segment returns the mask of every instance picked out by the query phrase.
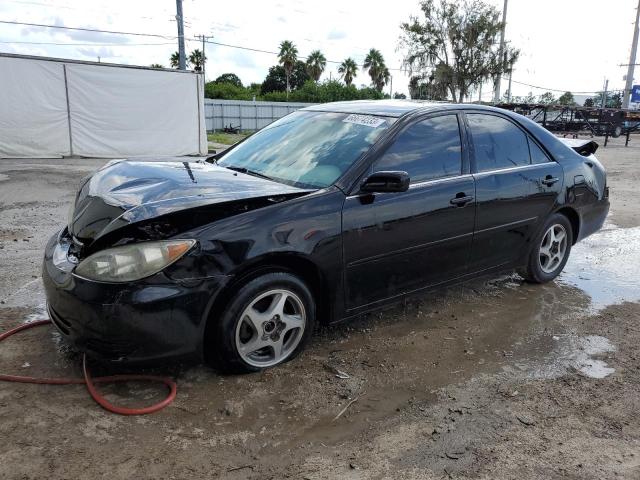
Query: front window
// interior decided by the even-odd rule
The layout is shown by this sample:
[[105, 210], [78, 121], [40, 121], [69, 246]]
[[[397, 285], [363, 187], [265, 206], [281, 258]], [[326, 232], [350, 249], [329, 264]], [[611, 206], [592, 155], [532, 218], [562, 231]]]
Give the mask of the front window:
[[277, 181], [303, 188], [324, 188], [333, 184], [354, 162], [360, 158], [392, 123], [395, 119], [377, 116], [315, 111], [297, 111], [280, 119], [261, 130], [222, 156], [217, 164], [223, 166], [270, 178]]
[[375, 170], [391, 170], [406, 171], [409, 175], [411, 183], [417, 183], [442, 178], [461, 175], [462, 166], [461, 141], [458, 121], [456, 114], [449, 114], [426, 119], [410, 126], [399, 135], [391, 146], [376, 163]]

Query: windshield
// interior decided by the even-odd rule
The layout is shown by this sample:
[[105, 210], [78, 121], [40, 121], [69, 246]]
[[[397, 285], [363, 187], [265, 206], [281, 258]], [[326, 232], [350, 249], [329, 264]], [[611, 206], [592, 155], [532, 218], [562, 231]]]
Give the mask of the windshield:
[[394, 119], [372, 116], [329, 112], [297, 111], [280, 119], [264, 128], [222, 156], [216, 164], [265, 177], [284, 183], [304, 188], [324, 188], [334, 183], [379, 137], [391, 124]]

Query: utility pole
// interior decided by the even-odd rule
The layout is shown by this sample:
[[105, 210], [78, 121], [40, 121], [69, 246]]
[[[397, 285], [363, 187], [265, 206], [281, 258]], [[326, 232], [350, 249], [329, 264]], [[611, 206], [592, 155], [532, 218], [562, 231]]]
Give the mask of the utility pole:
[[510, 63], [509, 75], [508, 92], [508, 103], [511, 103], [512, 99], [512, 79], [513, 67], [513, 63]]
[[[505, 38], [506, 23], [507, 9], [508, 0], [504, 0], [501, 35], [500, 38], [499, 57], [502, 63], [502, 69], [504, 69], [504, 60]], [[498, 103], [500, 99], [501, 81], [501, 73], [497, 77], [494, 88], [494, 103]]]
[[204, 81], [206, 82], [205, 71], [206, 58], [205, 51], [206, 38], [205, 34], [201, 35], [202, 41], [202, 72]]
[[478, 102], [481, 102], [482, 100], [482, 81], [479, 86], [479, 89]]
[[606, 108], [607, 104], [607, 95], [609, 79], [605, 79], [604, 89], [603, 94], [603, 96], [601, 104], [601, 108]]
[[393, 77], [394, 76], [390, 75], [390, 99], [393, 99]]
[[639, 32], [640, 8], [640, 0], [639, 0], [636, 15], [632, 45], [629, 64], [627, 72], [625, 88], [622, 107], [625, 108], [629, 108], [630, 97], [633, 84], [634, 70], [634, 65], [636, 62]]
[[179, 70], [186, 70], [186, 60], [184, 38], [184, 30], [183, 17], [182, 0], [176, 0], [176, 20], [178, 28], [178, 41], [179, 63]]

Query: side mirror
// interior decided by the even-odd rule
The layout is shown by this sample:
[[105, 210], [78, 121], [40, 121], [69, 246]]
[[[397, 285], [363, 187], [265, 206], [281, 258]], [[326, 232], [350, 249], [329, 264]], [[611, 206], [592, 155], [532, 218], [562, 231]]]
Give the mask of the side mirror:
[[373, 193], [396, 192], [403, 192], [408, 190], [410, 181], [410, 178], [407, 172], [401, 171], [380, 171], [372, 174], [365, 178], [362, 183], [360, 189], [361, 192]]

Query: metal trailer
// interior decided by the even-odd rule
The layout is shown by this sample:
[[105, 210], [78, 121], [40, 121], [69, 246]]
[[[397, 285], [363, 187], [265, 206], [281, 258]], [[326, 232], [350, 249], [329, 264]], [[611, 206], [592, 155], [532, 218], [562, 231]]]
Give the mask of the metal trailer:
[[503, 103], [496, 106], [519, 113], [540, 124], [547, 129], [554, 132], [576, 135], [581, 132], [585, 132], [595, 136], [610, 136], [617, 138], [628, 130], [626, 123], [629, 115], [636, 112], [619, 109], [603, 108], [593, 108], [574, 106], [538, 104]]

